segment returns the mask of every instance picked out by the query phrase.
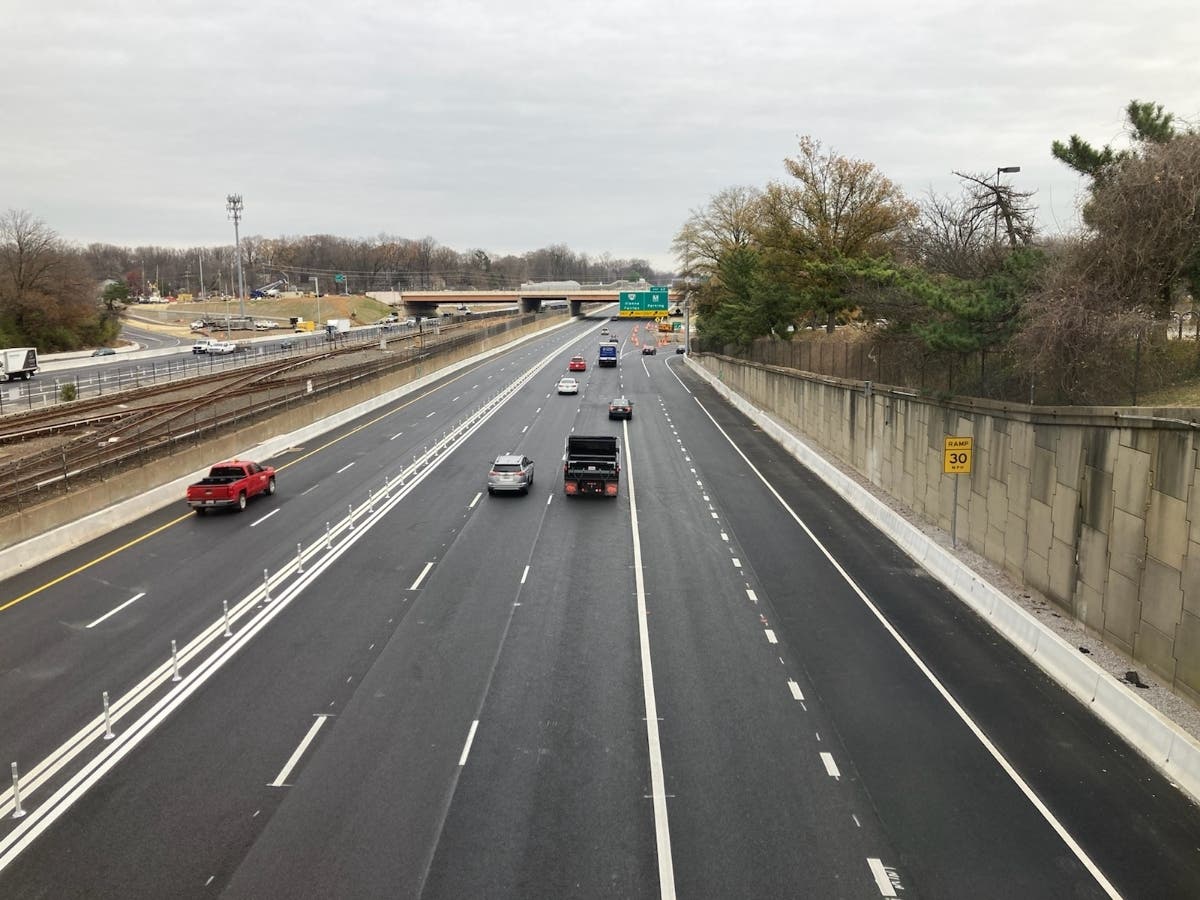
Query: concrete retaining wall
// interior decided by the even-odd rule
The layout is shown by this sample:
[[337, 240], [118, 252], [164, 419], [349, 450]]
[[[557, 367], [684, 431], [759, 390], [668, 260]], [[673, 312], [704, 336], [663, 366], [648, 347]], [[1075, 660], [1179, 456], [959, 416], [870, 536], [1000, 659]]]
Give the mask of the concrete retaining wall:
[[[852, 468], [921, 517], [950, 532], [954, 510], [954, 477], [958, 477], [957, 540], [1002, 568], [1013, 579], [1043, 594], [1105, 641], [1145, 664], [1177, 692], [1200, 702], [1200, 438], [1199, 411], [1172, 409], [1023, 407], [983, 401], [940, 401], [908, 391], [818, 376], [706, 353], [693, 362], [814, 446]], [[943, 441], [946, 436], [972, 436], [975, 446], [971, 475], [943, 475]]]

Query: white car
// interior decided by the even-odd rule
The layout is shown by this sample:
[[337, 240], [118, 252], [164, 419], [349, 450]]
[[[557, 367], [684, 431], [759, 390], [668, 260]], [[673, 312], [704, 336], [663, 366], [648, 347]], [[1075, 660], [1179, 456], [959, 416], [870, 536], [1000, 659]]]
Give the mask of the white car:
[[564, 394], [577, 394], [579, 387], [577, 379], [569, 377], [565, 377], [560, 379], [557, 385], [557, 393], [561, 395]]
[[275, 322], [268, 320], [258, 320], [253, 323], [256, 330], [272, 330], [275, 326]]

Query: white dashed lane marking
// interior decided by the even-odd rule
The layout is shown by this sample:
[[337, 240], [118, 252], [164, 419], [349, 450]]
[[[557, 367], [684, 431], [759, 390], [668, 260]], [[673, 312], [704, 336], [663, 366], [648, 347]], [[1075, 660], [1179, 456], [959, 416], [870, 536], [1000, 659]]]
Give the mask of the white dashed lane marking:
[[788, 684], [789, 688], [794, 699], [798, 701], [803, 701], [804, 699], [801, 689], [796, 681], [789, 679]]
[[821, 752], [820, 756], [827, 772], [830, 777], [836, 778], [840, 778], [840, 773], [832, 754], [828, 752]]

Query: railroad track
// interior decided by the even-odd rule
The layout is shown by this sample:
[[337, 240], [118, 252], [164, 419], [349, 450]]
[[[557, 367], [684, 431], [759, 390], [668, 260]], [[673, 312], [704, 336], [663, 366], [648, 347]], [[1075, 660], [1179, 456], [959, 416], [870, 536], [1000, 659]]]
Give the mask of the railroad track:
[[426, 335], [425, 347], [418, 348], [412, 340], [394, 341], [383, 355], [373, 345], [332, 348], [298, 358], [275, 360], [209, 376], [205, 375], [170, 383], [6, 417], [0, 429], [0, 443], [14, 446], [16, 457], [0, 464], [0, 517], [83, 483], [104, 479], [191, 441], [197, 442], [274, 413], [278, 408], [414, 363], [434, 351], [472, 340], [472, 334], [447, 327], [435, 342]]

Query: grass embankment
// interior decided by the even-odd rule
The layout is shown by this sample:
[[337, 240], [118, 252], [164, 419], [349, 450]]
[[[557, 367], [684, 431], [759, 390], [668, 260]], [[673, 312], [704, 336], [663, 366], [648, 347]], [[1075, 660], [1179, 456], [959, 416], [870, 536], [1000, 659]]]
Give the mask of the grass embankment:
[[[325, 295], [318, 300], [311, 296], [245, 300], [245, 315], [257, 318], [280, 320], [285, 324], [292, 316], [316, 321], [318, 313], [322, 321], [334, 318], [348, 318], [357, 324], [372, 324], [393, 310], [388, 305], [372, 298], [359, 295]], [[156, 319], [165, 323], [187, 325], [201, 314], [220, 316], [228, 315], [235, 316], [241, 315], [241, 304], [236, 300], [225, 301], [216, 300], [156, 305], [137, 304], [129, 307], [128, 312], [143, 318]]]

